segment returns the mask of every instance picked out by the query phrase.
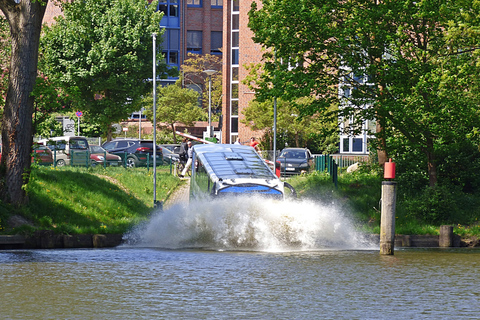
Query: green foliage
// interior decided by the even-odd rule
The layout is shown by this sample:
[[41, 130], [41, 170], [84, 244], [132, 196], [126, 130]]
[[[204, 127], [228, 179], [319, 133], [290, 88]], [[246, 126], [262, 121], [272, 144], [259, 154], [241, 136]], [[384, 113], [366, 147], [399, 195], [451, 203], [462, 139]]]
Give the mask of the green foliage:
[[[377, 134], [378, 138], [388, 140], [409, 150], [420, 150], [421, 162], [428, 164], [422, 167], [431, 187], [443, 178], [438, 176], [442, 145], [471, 138], [478, 144], [480, 88], [478, 78], [480, 38], [478, 23], [480, 16], [480, 6], [477, 1], [430, 0], [413, 2], [409, 0], [395, 1], [325, 1], [321, 3], [307, 0], [298, 0], [294, 6], [284, 1], [264, 0], [261, 7], [254, 3], [249, 14], [249, 26], [255, 34], [254, 40], [265, 47], [264, 55], [265, 65], [252, 71], [250, 80], [256, 88], [256, 99], [263, 101], [276, 97], [289, 101], [302, 97], [316, 97], [313, 101], [299, 110], [302, 115], [313, 115], [320, 111], [326, 111], [331, 105], [339, 104], [338, 115], [344, 119], [349, 134], [360, 134], [363, 120], [378, 121], [381, 129]], [[388, 152], [403, 153], [402, 149], [378, 143]]]
[[211, 100], [212, 116], [221, 112], [222, 84], [222, 61], [221, 56], [206, 54], [198, 55], [200, 54], [187, 53], [187, 58], [181, 67], [184, 86], [201, 93], [202, 101], [202, 105], [207, 108], [209, 104], [209, 78], [204, 71], [207, 70], [217, 70], [211, 77], [212, 84], [211, 91]]
[[[175, 143], [176, 143], [175, 126], [177, 124], [182, 124], [188, 126], [193, 126], [194, 121], [201, 120], [206, 114], [204, 110], [198, 107], [197, 103], [198, 99], [198, 93], [191, 89], [181, 87], [181, 78], [175, 84], [157, 88], [157, 101], [156, 120], [158, 124], [164, 124], [167, 130], [173, 131]], [[153, 105], [153, 97], [151, 96], [145, 98], [143, 103], [146, 105]], [[148, 118], [153, 120], [153, 112], [149, 108], [145, 113]]]
[[[151, 84], [144, 80], [152, 77], [152, 33], [159, 33], [158, 41], [161, 42], [163, 30], [159, 30], [159, 24], [162, 16], [162, 12], [156, 12], [156, 5], [150, 5], [145, 1], [128, 0], [120, 1], [98, 0], [64, 2], [62, 6], [64, 15], [56, 18], [56, 23], [50, 27], [46, 27], [41, 42], [40, 70], [59, 85], [65, 93], [69, 95], [74, 102], [74, 111], [83, 110], [85, 122], [100, 124], [104, 133], [109, 133], [111, 123], [119, 121], [135, 110], [137, 101], [145, 94], [151, 90]], [[168, 74], [175, 74], [176, 70], [168, 70], [160, 55], [157, 73], [161, 76]], [[161, 47], [156, 50], [161, 52]]]
[[[313, 116], [300, 116], [300, 109], [311, 102], [312, 98], [297, 99], [295, 102], [287, 102], [281, 99], [277, 99], [277, 144], [281, 150], [284, 146], [299, 147], [309, 147], [312, 152], [317, 153], [332, 153], [336, 151], [338, 142], [337, 119], [332, 119], [326, 120], [317, 114]], [[273, 149], [273, 121], [274, 105], [273, 101], [269, 100], [262, 102], [253, 100], [248, 107], [242, 110], [244, 117], [241, 122], [249, 127], [253, 130], [260, 130], [264, 131], [264, 135], [263, 139], [268, 148]]]
[[[480, 197], [475, 194], [468, 194], [461, 191], [457, 186], [438, 186], [434, 188], [427, 187], [422, 190], [410, 190], [402, 182], [398, 182], [397, 189], [396, 218], [396, 234], [438, 234], [440, 225], [445, 224], [455, 224], [455, 233], [464, 236], [479, 235], [478, 220], [480, 216]], [[380, 233], [381, 193], [382, 172], [378, 171], [378, 166], [368, 164], [361, 167], [359, 171], [352, 173], [340, 173], [337, 190], [332, 182], [331, 178], [328, 174], [315, 172], [306, 176], [297, 176], [287, 180], [296, 189], [300, 199], [311, 199], [327, 205], [334, 205], [350, 215], [351, 219], [355, 222], [359, 230], [369, 233]]]

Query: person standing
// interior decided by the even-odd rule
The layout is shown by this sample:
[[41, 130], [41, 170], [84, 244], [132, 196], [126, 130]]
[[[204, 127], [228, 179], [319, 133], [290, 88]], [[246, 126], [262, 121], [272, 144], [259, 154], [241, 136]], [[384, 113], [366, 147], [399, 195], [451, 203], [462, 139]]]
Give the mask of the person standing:
[[180, 146], [179, 154], [179, 158], [181, 163], [185, 163], [188, 159], [187, 153], [188, 151], [188, 146], [187, 142], [188, 140], [187, 138], [183, 138], [182, 142]]
[[183, 178], [190, 167], [192, 163], [193, 151], [192, 144], [191, 140], [190, 142], [189, 140], [187, 144], [188, 148], [187, 152], [188, 158], [187, 162], [180, 176], [181, 177]]
[[250, 146], [254, 148], [257, 152], [260, 151], [258, 146], [259, 144], [258, 140], [257, 142], [255, 138], [256, 137], [251, 137], [250, 142]]
[[237, 137], [235, 143], [233, 144], [237, 145], [241, 145], [240, 139], [241, 138]]

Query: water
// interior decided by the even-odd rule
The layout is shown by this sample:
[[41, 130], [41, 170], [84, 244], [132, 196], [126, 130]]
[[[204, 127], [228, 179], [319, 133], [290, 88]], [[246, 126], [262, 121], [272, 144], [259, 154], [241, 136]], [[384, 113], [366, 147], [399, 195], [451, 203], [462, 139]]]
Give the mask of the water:
[[234, 202], [193, 204], [193, 208], [179, 205], [152, 217], [151, 221], [128, 235], [129, 245], [108, 249], [84, 249], [0, 251], [0, 319], [478, 319], [480, 312], [480, 249], [397, 249], [394, 256], [380, 256], [376, 246], [363, 240], [362, 236], [355, 233], [350, 221], [334, 209], [309, 203], [257, 203], [251, 198], [250, 204], [244, 204], [243, 208]]
[[373, 244], [368, 242], [362, 234], [357, 233], [351, 221], [347, 219], [342, 211], [333, 206], [320, 205], [313, 202], [280, 201], [254, 197], [246, 198], [225, 198], [214, 201], [202, 201], [191, 203], [180, 203], [163, 212], [158, 213], [152, 217], [148, 224], [140, 226], [125, 236], [126, 241], [145, 247], [151, 247], [175, 249], [182, 248], [201, 248], [215, 250], [249, 250], [275, 252], [298, 250], [373, 248]]

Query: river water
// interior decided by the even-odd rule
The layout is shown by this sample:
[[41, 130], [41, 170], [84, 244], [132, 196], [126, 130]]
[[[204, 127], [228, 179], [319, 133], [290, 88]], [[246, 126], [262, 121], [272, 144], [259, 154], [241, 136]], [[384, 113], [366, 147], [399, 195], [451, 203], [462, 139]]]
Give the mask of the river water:
[[[394, 256], [379, 255], [378, 245], [370, 243], [354, 231], [350, 221], [333, 208], [309, 203], [284, 203], [278, 206], [274, 203], [244, 205], [244, 210], [231, 201], [228, 206], [220, 204], [179, 205], [154, 215], [148, 224], [138, 227], [126, 236], [126, 244], [116, 248], [104, 249], [17, 250], [0, 251], [0, 319], [478, 319], [480, 315], [480, 249], [396, 249]], [[289, 215], [292, 209], [297, 216]]]

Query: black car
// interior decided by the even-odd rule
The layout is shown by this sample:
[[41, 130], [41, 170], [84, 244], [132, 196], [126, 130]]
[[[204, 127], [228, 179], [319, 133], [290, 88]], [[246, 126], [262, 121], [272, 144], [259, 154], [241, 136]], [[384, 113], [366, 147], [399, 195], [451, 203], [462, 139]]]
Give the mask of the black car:
[[170, 163], [172, 161], [178, 161], [179, 159], [179, 154], [177, 153], [172, 152], [171, 150], [167, 148], [162, 145], [161, 146], [164, 159], [168, 159], [168, 163]]
[[[101, 145], [107, 152], [118, 155], [122, 158], [127, 167], [152, 166], [153, 164], [153, 140], [126, 139], [115, 139]], [[156, 148], [156, 164], [161, 166], [163, 158], [162, 148], [158, 146]]]
[[277, 160], [277, 162], [280, 162], [280, 169], [282, 175], [288, 175], [299, 174], [303, 172], [309, 172], [313, 165], [313, 157], [309, 149], [303, 148], [284, 148]]

